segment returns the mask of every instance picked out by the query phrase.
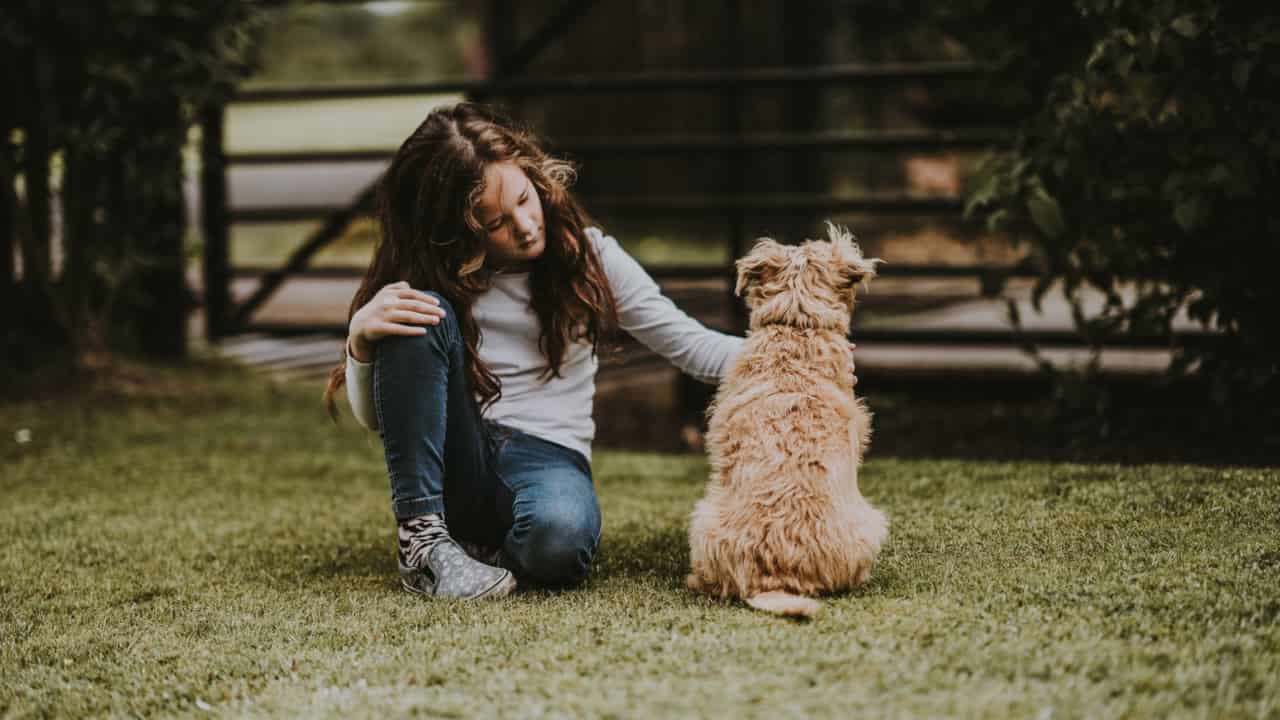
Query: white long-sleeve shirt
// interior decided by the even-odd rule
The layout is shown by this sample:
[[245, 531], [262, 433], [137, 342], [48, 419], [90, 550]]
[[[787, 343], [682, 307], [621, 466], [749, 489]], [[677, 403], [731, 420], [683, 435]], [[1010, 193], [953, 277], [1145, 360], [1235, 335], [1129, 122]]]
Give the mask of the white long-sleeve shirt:
[[[530, 304], [530, 273], [496, 273], [491, 288], [476, 298], [472, 311], [481, 333], [478, 355], [501, 383], [501, 398], [486, 409], [484, 417], [573, 449], [590, 458], [595, 428], [592, 411], [598, 360], [587, 342], [572, 343], [566, 350], [559, 377], [540, 378], [548, 363], [538, 346], [540, 324]], [[712, 384], [717, 383], [742, 345], [743, 339], [707, 328], [675, 306], [642, 267], [611, 238], [592, 226], [585, 231], [602, 261], [603, 268], [614, 295], [621, 328], [694, 378]], [[348, 396], [354, 415], [369, 430], [379, 429], [373, 403], [372, 362], [360, 362], [348, 354], [346, 369]]]

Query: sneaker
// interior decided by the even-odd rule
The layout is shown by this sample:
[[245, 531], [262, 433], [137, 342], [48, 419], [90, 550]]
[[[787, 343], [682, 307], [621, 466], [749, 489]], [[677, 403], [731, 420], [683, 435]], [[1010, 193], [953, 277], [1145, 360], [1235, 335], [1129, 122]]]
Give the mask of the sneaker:
[[398, 532], [399, 547], [398, 562], [402, 587], [407, 591], [425, 596], [464, 599], [487, 599], [504, 597], [514, 590], [516, 582], [510, 571], [485, 564], [470, 557], [448, 533], [443, 517], [437, 514], [427, 514], [399, 524]]

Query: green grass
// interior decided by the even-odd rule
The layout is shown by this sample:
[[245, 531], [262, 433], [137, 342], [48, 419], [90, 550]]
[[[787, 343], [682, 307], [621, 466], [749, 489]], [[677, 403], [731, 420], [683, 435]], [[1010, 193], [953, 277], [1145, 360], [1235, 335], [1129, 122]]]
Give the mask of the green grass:
[[702, 458], [598, 452], [595, 469], [605, 517], [604, 545], [585, 587], [567, 592], [528, 591], [494, 604], [424, 602], [397, 590], [387, 486], [377, 436], [325, 420], [315, 387], [278, 386], [228, 370], [150, 368], [144, 382], [126, 392], [69, 393], [0, 407], [0, 717], [217, 713], [225, 715], [656, 716], [1280, 716], [1280, 473], [1273, 469], [873, 458], [864, 470], [864, 491], [893, 518], [893, 533], [871, 584], [863, 592], [830, 599], [818, 621], [798, 624], [692, 595], [684, 589], [686, 515], [700, 493], [706, 467]]

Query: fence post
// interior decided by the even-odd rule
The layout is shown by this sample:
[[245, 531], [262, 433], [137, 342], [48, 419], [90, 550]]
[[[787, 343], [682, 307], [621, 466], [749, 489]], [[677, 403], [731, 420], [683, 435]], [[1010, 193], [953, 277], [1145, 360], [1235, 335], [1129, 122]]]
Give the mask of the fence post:
[[[791, 68], [812, 68], [821, 66], [826, 63], [825, 33], [831, 10], [824, 4], [784, 3], [782, 13], [784, 66]], [[820, 130], [825, 86], [797, 84], [788, 94], [787, 104], [783, 120], [785, 132], [813, 136]], [[818, 195], [826, 192], [830, 184], [818, 160], [823, 154], [809, 149], [798, 149], [790, 153], [788, 171], [785, 175], [787, 187], [782, 188], [782, 192]], [[798, 213], [781, 226], [786, 227], [787, 237], [779, 240], [785, 243], [799, 243], [804, 241], [815, 226], [815, 215]], [[819, 11], [827, 15], [818, 17]]]
[[227, 204], [226, 160], [224, 145], [224, 126], [225, 104], [217, 100], [201, 110], [201, 219], [204, 238], [203, 273], [207, 340], [214, 342], [229, 333], [230, 303], [229, 218]]
[[[485, 28], [485, 50], [487, 58], [488, 72], [486, 80], [493, 83], [508, 79], [515, 69], [506, 60], [505, 53], [515, 47], [516, 35], [515, 27], [517, 7], [511, 0], [489, 0], [486, 5]], [[510, 118], [518, 117], [516, 104], [517, 98], [507, 96], [502, 98], [502, 112]], [[478, 102], [493, 103], [493, 98], [488, 92], [472, 92], [470, 98]]]
[[[729, 151], [725, 164], [727, 175], [727, 191], [734, 200], [734, 207], [729, 213], [729, 227], [727, 240], [729, 259], [727, 270], [728, 282], [727, 300], [730, 311], [730, 332], [742, 334], [747, 328], [747, 315], [745, 307], [734, 292], [736, 281], [735, 261], [746, 252], [744, 214], [740, 200], [746, 190], [746, 166], [743, 156], [743, 150]], [[724, 5], [727, 16], [725, 24], [730, 38], [726, 60], [731, 70], [741, 71], [744, 63], [743, 44], [744, 26], [741, 4], [738, 0], [727, 0]], [[735, 84], [728, 84], [723, 88], [724, 96], [723, 111], [725, 116], [724, 135], [737, 140], [742, 134], [742, 91]]]

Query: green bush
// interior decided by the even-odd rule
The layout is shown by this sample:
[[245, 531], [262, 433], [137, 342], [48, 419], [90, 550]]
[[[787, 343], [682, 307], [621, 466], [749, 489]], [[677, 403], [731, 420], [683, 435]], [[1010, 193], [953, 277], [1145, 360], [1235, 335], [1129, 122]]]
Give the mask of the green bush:
[[[11, 258], [15, 238], [23, 253], [22, 282], [8, 262], [0, 273], [0, 292], [13, 316], [0, 337], [5, 365], [17, 369], [45, 364], [63, 349], [81, 365], [93, 365], [116, 348], [157, 356], [182, 355], [185, 339], [185, 316], [190, 304], [183, 278], [184, 199], [182, 150], [201, 107], [224, 100], [251, 66], [256, 10], [250, 0], [120, 0], [61, 3], [27, 0], [11, 3], [0, 17], [0, 69], [8, 96], [0, 117], [0, 198], [4, 222], [0, 224], [0, 252]], [[55, 190], [61, 203], [63, 261], [58, 269], [52, 261], [52, 201]], [[12, 189], [20, 178], [26, 195], [20, 208]]]
[[[1025, 240], [1042, 275], [1034, 293], [1036, 304], [1055, 285], [1074, 303], [1078, 328], [1095, 348], [1122, 334], [1157, 335], [1176, 350], [1171, 373], [1195, 373], [1210, 381], [1220, 406], [1275, 398], [1280, 374], [1280, 286], [1272, 277], [1280, 261], [1280, 215], [1271, 196], [1280, 176], [1280, 5], [1216, 0], [1087, 0], [1030, 7], [1005, 0], [980, 0], [952, 7], [944, 19], [976, 52], [1000, 62], [992, 96], [1022, 117], [1014, 146], [988, 156], [968, 199], [967, 214], [984, 219], [989, 227], [1026, 227]], [[1182, 312], [1212, 334], [1199, 340], [1176, 336], [1171, 325]], [[1101, 310], [1087, 314], [1079, 302], [1084, 287], [1094, 287], [1107, 298]]]

